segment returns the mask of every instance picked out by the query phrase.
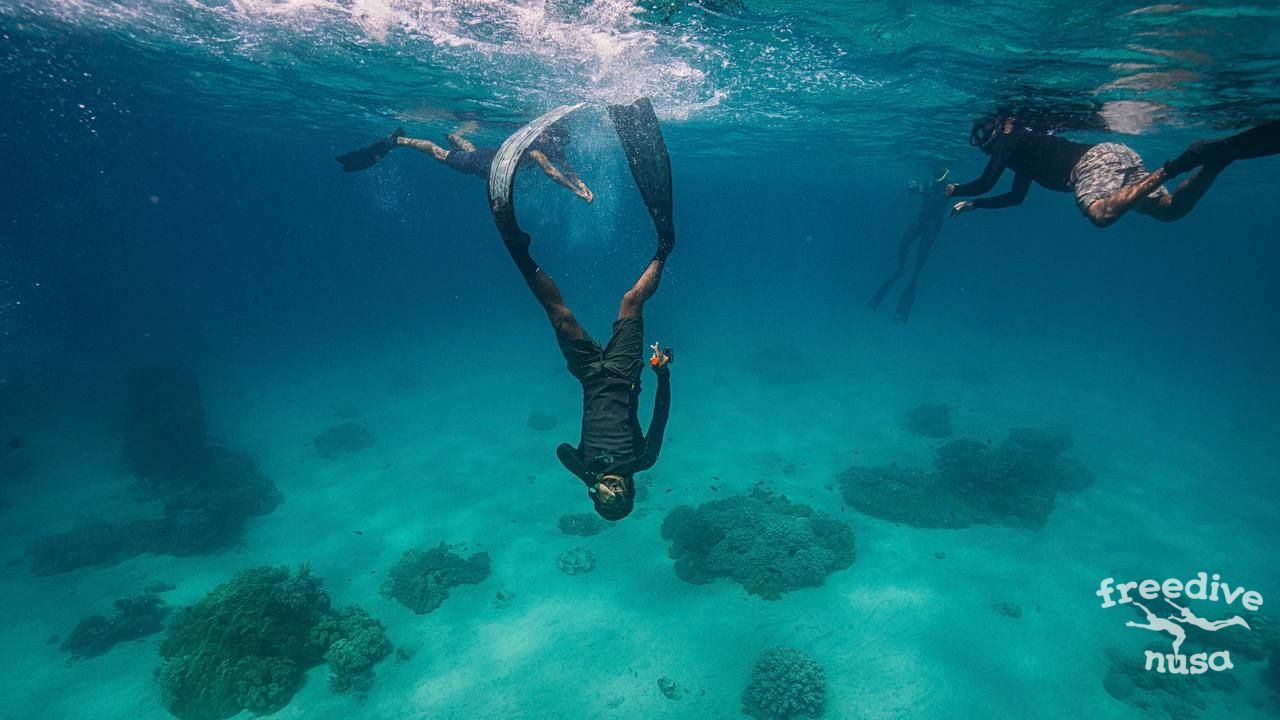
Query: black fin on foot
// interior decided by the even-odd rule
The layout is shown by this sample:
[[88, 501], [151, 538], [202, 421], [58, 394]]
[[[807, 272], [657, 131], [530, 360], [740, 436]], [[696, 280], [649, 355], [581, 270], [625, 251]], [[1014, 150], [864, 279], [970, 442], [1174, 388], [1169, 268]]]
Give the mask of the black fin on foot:
[[1219, 169], [1237, 160], [1251, 159], [1280, 154], [1280, 121], [1272, 121], [1226, 138], [1195, 142], [1176, 158], [1165, 163], [1164, 168], [1166, 173], [1172, 177], [1187, 172], [1196, 167], [1207, 166]]
[[376, 164], [396, 147], [396, 139], [405, 135], [403, 128], [397, 128], [390, 135], [369, 145], [337, 157], [334, 159], [341, 165], [344, 172], [354, 172], [366, 169]]
[[658, 259], [664, 260], [674, 246], [675, 237], [672, 213], [673, 208], [670, 160], [661, 130], [650, 100], [642, 97], [629, 105], [609, 105], [607, 110], [624, 149], [632, 175], [653, 220], [659, 237]]

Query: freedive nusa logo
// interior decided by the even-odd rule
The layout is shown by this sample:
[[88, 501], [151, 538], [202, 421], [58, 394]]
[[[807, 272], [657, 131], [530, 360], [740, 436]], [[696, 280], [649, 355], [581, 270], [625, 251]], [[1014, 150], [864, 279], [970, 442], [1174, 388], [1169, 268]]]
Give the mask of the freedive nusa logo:
[[[1225, 671], [1233, 667], [1228, 649], [1193, 653], [1189, 656], [1181, 652], [1189, 626], [1213, 633], [1236, 627], [1251, 631], [1247, 621], [1238, 614], [1222, 620], [1210, 620], [1200, 617], [1188, 607], [1185, 599], [1234, 605], [1238, 600], [1242, 609], [1257, 613], [1265, 600], [1259, 591], [1229, 585], [1218, 573], [1201, 572], [1185, 582], [1177, 578], [1169, 578], [1163, 581], [1151, 579], [1118, 583], [1111, 577], [1102, 580], [1096, 593], [1103, 609], [1130, 604], [1143, 612], [1145, 622], [1128, 621], [1124, 626], [1168, 634], [1172, 639], [1172, 653], [1167, 654], [1145, 649], [1145, 670], [1162, 673], [1198, 675], [1210, 671]], [[1161, 615], [1165, 607], [1171, 608], [1167, 615]]]

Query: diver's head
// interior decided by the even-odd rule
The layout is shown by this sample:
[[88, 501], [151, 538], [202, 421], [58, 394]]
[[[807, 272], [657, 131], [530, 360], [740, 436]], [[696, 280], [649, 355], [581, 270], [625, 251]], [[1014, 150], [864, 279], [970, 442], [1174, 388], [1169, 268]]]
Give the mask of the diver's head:
[[990, 155], [998, 144], [998, 138], [1012, 133], [1014, 128], [1014, 117], [1002, 111], [988, 117], [975, 121], [971, 129], [969, 140], [970, 145], [979, 148]]
[[600, 476], [597, 484], [589, 488], [595, 510], [602, 517], [607, 520], [616, 521], [623, 519], [632, 511], [634, 505], [635, 487], [632, 476], [614, 473], [607, 473]]

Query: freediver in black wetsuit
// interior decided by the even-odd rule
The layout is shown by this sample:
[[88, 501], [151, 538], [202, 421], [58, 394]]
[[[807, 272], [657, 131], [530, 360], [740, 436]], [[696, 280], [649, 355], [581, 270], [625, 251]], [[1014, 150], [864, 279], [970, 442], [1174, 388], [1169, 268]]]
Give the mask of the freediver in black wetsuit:
[[[336, 158], [347, 173], [366, 169], [381, 161], [390, 151], [398, 147], [409, 147], [429, 155], [457, 172], [482, 178], [488, 178], [491, 165], [498, 152], [498, 147], [477, 148], [465, 135], [464, 129], [460, 128], [446, 136], [453, 149], [446, 149], [429, 140], [406, 137], [403, 128], [398, 128], [388, 136], [369, 145]], [[569, 134], [562, 128], [556, 127], [541, 135], [528, 150], [523, 160], [535, 162], [547, 176], [588, 203], [593, 202], [594, 194], [577, 175], [566, 158], [564, 150], [569, 141]]]
[[[1280, 154], [1280, 120], [1267, 123], [1227, 138], [1193, 143], [1184, 153], [1150, 173], [1134, 150], [1120, 143], [1084, 144], [1022, 128], [1014, 117], [1002, 113], [974, 124], [969, 142], [991, 157], [981, 176], [972, 182], [946, 186], [946, 196], [976, 196], [990, 191], [1007, 168], [1015, 172], [1011, 191], [1002, 195], [955, 203], [951, 216], [975, 209], [997, 209], [1021, 204], [1033, 181], [1051, 191], [1074, 192], [1079, 209], [1098, 227], [1107, 227], [1131, 210], [1167, 223], [1186, 217], [1211, 186], [1219, 173], [1234, 161]], [[1164, 182], [1198, 167], [1199, 171], [1171, 193], [1163, 186]]]
[[643, 307], [658, 289], [665, 263], [675, 244], [669, 159], [657, 120], [647, 98], [627, 106], [609, 106], [608, 110], [622, 142], [633, 175], [655, 223], [658, 236], [657, 251], [633, 287], [623, 295], [610, 339], [604, 348], [587, 334], [566, 304], [556, 284], [530, 256], [530, 237], [517, 226], [511, 198], [516, 163], [497, 159], [490, 183], [490, 200], [496, 224], [511, 257], [550, 320], [570, 373], [582, 384], [583, 414], [579, 446], [563, 443], [556, 449], [560, 462], [586, 485], [597, 513], [609, 520], [621, 520], [631, 512], [635, 495], [634, 474], [652, 467], [660, 454], [670, 406], [670, 364], [674, 351], [654, 343], [650, 364], [658, 378], [655, 405], [648, 435], [642, 433], [637, 415], [643, 365]]
[[899, 297], [894, 320], [905, 323], [909, 318], [914, 301], [918, 278], [940, 231], [946, 210], [946, 197], [943, 184], [949, 172], [945, 167], [938, 166], [929, 181], [925, 185], [912, 180], [907, 186], [908, 192], [920, 195], [920, 205], [916, 218], [903, 234], [899, 244], [896, 270], [884, 282], [868, 302], [868, 309], [875, 311], [904, 273], [911, 246], [919, 239], [915, 267], [907, 286]]

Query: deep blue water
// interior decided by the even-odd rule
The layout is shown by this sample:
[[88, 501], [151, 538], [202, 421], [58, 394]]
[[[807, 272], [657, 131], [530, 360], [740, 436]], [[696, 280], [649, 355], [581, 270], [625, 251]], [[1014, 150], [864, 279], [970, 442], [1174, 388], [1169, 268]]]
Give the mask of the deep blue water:
[[[874, 314], [864, 304], [886, 274], [918, 201], [903, 189], [941, 159], [957, 181], [976, 178], [987, 158], [964, 142], [972, 119], [1003, 105], [1057, 113], [1058, 129], [1076, 140], [1127, 142], [1154, 167], [1196, 138], [1223, 135], [1280, 116], [1280, 15], [1268, 4], [1122, 7], [1109, 3], [678, 4], [673, 13], [621, 3], [202, 2], [177, 5], [0, 2], [0, 189], [0, 440], [19, 439], [0, 480], [5, 602], [0, 634], [35, 657], [34, 681], [10, 686], [28, 716], [81, 716], [56, 699], [119, 704], [106, 716], [166, 717], [153, 684], [154, 644], [132, 644], [100, 682], [91, 658], [69, 669], [46, 639], [157, 576], [178, 586], [174, 606], [194, 603], [240, 567], [312, 561], [335, 595], [383, 618], [397, 647], [428, 647], [405, 664], [384, 662], [366, 704], [333, 700], [317, 674], [281, 716], [486, 716], [734, 717], [758, 643], [796, 645], [828, 665], [827, 717], [1067, 717], [1076, 698], [1087, 717], [1167, 717], [1192, 701], [1146, 711], [1104, 692], [1105, 648], [1132, 637], [1091, 596], [1099, 578], [1184, 577], [1205, 569], [1273, 593], [1280, 401], [1275, 157], [1232, 165], [1189, 217], [1172, 225], [1133, 215], [1102, 231], [1089, 225], [1068, 196], [1034, 188], [1023, 206], [946, 220], [907, 324], [892, 322], [896, 290]], [[507, 258], [486, 208], [483, 184], [404, 149], [363, 174], [343, 175], [332, 157], [398, 127], [437, 141], [465, 119], [491, 144], [551, 105], [583, 100], [569, 157], [598, 197], [590, 207], [538, 177], [521, 178], [518, 205], [535, 253], [589, 331], [603, 339], [620, 297], [652, 254], [653, 233], [601, 105], [651, 94], [672, 156], [678, 246], [646, 314], [646, 338], [679, 348], [669, 443], [654, 477], [654, 511], [592, 540], [607, 577], [591, 590], [561, 589], [562, 575], [537, 576], [524, 558], [555, 558], [557, 515], [591, 509], [550, 452], [558, 441], [576, 441], [578, 399], [542, 314]], [[249, 453], [280, 486], [287, 504], [250, 522], [234, 549], [194, 559], [155, 555], [33, 579], [23, 549], [83, 516], [135, 517], [134, 480], [118, 460], [129, 373], [153, 365], [184, 367], [199, 376], [212, 437]], [[904, 438], [898, 418], [921, 401], [953, 404], [960, 435], [998, 442], [1009, 426], [1066, 425], [1097, 486], [1058, 505], [1045, 530], [918, 530], [859, 515], [825, 487], [849, 464], [927, 464], [932, 446]], [[672, 504], [711, 501], [761, 481], [852, 523], [860, 559], [820, 587], [767, 603], [729, 583], [683, 585], [670, 571], [658, 525]], [[496, 578], [453, 601], [458, 617], [410, 616], [358, 578], [438, 541], [488, 543]], [[582, 699], [555, 684], [595, 667], [602, 620], [555, 613], [579, 591], [637, 623], [617, 653], [640, 679]], [[1274, 660], [1239, 664], [1237, 688], [1207, 688], [1194, 718], [1275, 716]], [[323, 466], [308, 445], [349, 404], [378, 435], [377, 455]], [[674, 705], [652, 691], [662, 661], [700, 694]], [[1003, 618], [946, 615], [1015, 598], [1028, 613], [1014, 632]], [[490, 618], [493, 592], [514, 586], [529, 614]], [[933, 616], [950, 631], [936, 639], [891, 629]], [[388, 539], [373, 552], [343, 546], [356, 526]], [[531, 409], [560, 418], [549, 435], [525, 427]], [[944, 577], [931, 554], [940, 547], [964, 567]], [[476, 679], [488, 662], [512, 664], [514, 675]], [[1051, 628], [1083, 625], [1070, 644]]]

